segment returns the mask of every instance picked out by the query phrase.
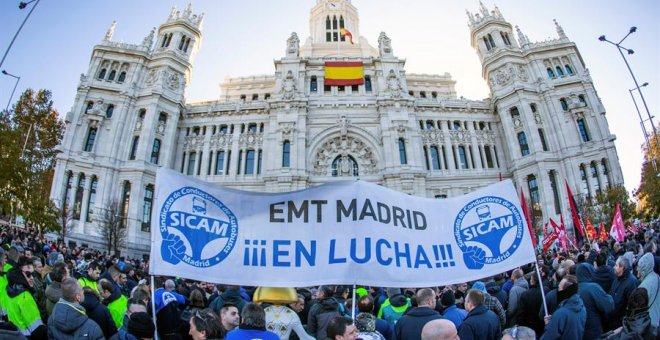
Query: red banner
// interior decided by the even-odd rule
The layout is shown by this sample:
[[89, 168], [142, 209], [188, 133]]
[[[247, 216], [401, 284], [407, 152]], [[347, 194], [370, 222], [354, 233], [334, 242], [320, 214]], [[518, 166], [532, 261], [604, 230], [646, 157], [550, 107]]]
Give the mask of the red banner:
[[537, 245], [536, 235], [533, 228], [531, 218], [530, 212], [524, 195], [523, 189], [521, 187], [521, 207], [525, 216], [525, 220], [526, 220], [529, 232], [531, 236], [534, 248], [536, 249]]

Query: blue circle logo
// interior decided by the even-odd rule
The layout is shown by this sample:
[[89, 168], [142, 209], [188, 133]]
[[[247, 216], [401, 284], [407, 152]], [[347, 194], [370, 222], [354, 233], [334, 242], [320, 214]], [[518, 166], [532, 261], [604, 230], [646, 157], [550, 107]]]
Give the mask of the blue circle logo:
[[215, 197], [197, 188], [191, 187], [183, 187], [171, 193], [167, 198], [160, 211], [159, 218], [159, 228], [162, 236], [161, 255], [164, 261], [175, 265], [182, 261], [194, 267], [205, 268], [210, 267], [223, 261], [231, 252], [235, 245], [238, 234], [238, 222], [231, 210]]
[[500, 197], [492, 196], [486, 196], [471, 201], [461, 209], [454, 222], [454, 236], [460, 249], [463, 253], [464, 261], [468, 269], [481, 269], [486, 264], [493, 264], [501, 262], [510, 257], [519, 247], [524, 234], [523, 218], [517, 208], [510, 202]]

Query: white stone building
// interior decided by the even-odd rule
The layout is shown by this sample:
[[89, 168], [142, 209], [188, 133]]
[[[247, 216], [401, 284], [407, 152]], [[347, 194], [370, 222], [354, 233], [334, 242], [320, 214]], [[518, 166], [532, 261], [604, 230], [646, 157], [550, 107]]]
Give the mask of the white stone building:
[[[361, 37], [358, 12], [349, 0], [317, 0], [310, 17], [311, 36], [301, 45], [295, 32], [287, 41], [284, 56], [275, 61], [273, 74], [224, 79], [218, 100], [187, 104], [184, 94], [202, 37], [203, 15], [194, 14], [190, 7], [182, 11], [173, 9], [165, 23], [136, 45], [113, 42], [114, 23], [101, 43], [93, 48], [89, 69], [81, 78], [73, 108], [66, 116], [67, 125], [58, 159], [50, 197], [58, 204], [65, 204], [73, 210], [71, 239], [83, 244], [101, 247], [96, 220], [113, 201], [118, 203], [128, 231], [128, 253], [135, 255], [147, 254], [156, 169], [161, 165], [207, 181], [239, 189], [270, 192], [291, 191], [332, 181], [354, 178], [375, 182], [412, 195], [441, 198], [461, 195], [504, 178], [511, 178], [531, 201], [539, 222], [558, 218], [559, 212], [570, 217], [565, 179], [577, 196], [589, 197], [611, 185], [624, 184], [618, 158], [603, 106], [579, 51], [556, 22], [557, 39], [533, 43], [517, 28], [516, 33], [497, 8], [489, 10], [482, 5], [477, 13], [468, 13], [472, 45], [481, 59], [483, 77], [488, 81], [492, 94], [486, 101], [458, 98], [451, 75], [408, 74], [385, 32], [380, 34], [376, 48]], [[363, 62], [363, 85], [324, 86], [325, 61]], [[340, 35], [341, 26], [351, 31], [354, 45]]]

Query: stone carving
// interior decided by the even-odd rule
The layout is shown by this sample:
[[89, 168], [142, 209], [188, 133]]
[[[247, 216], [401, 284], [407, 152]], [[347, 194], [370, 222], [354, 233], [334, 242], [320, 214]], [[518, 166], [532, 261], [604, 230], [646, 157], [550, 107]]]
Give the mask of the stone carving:
[[165, 122], [159, 121], [157, 127], [156, 131], [157, 133], [163, 135], [165, 131], [166, 124]]
[[539, 112], [538, 111], [534, 113], [535, 123], [536, 121], [537, 125], [541, 125], [543, 123], [542, 118]]
[[138, 117], [135, 127], [135, 131], [140, 131], [142, 127], [144, 122], [144, 118], [140, 117]]
[[391, 96], [391, 97], [396, 98], [397, 98], [401, 97], [402, 89], [402, 85], [401, 87], [400, 81], [394, 71], [395, 70], [390, 70], [387, 79], [387, 90]]
[[529, 78], [528, 75], [526, 68], [522, 65], [518, 65], [517, 71], [518, 77], [521, 81], [527, 82]]
[[175, 72], [170, 72], [172, 73], [167, 74], [165, 81], [166, 81], [166, 84], [170, 89], [175, 90], [179, 89], [181, 81], [179, 74]]
[[564, 39], [567, 38], [567, 37], [562, 27], [562, 26], [559, 25], [556, 19], [553, 19], [557, 33], [560, 39]]
[[105, 37], [104, 36], [104, 41], [111, 41], [116, 27], [116, 21], [113, 21], [113, 22], [107, 31]]
[[82, 83], [87, 81], [88, 79], [88, 77], [83, 73], [81, 73], [80, 76], [80, 82]]
[[93, 104], [92, 108], [88, 111], [89, 114], [104, 115], [105, 115], [106, 105], [104, 104], [104, 100], [101, 98]]
[[153, 69], [151, 70], [150, 70], [148, 75], [145, 81], [145, 84], [148, 86], [152, 86], [157, 82], [159, 73], [157, 70]]
[[406, 134], [406, 126], [403, 124], [401, 123], [396, 126], [396, 130], [400, 138], [404, 138]]
[[352, 160], [347, 156], [350, 156], [356, 161], [360, 175], [377, 173], [377, 159], [370, 147], [359, 139], [352, 136], [343, 137], [337, 136], [329, 140], [319, 147], [315, 157], [313, 174], [318, 175], [329, 175], [332, 171], [332, 163], [337, 157], [341, 157], [337, 169], [337, 175], [352, 176]]
[[422, 140], [423, 144], [440, 144], [444, 143], [444, 136], [442, 132], [438, 130], [422, 130], [421, 133]]
[[381, 32], [378, 39], [379, 47], [379, 52], [381, 57], [389, 57], [393, 56], [393, 50], [391, 44], [391, 39], [387, 36], [385, 32]]
[[186, 136], [184, 140], [184, 150], [195, 150], [200, 149], [203, 147], [204, 141], [204, 136], [192, 135], [188, 136]]
[[505, 85], [511, 81], [511, 76], [509, 72], [509, 71], [504, 68], [500, 68], [495, 74], [495, 80], [496, 84], [501, 86]]
[[283, 99], [290, 100], [294, 98], [297, 90], [296, 81], [291, 70], [289, 70], [283, 82], [281, 91], [280, 92], [282, 95]]
[[449, 131], [450, 135], [450, 139], [453, 143], [457, 144], [464, 143], [470, 143], [470, 136], [466, 131], [462, 130], [451, 130], [452, 131]]
[[345, 115], [342, 115], [338, 121], [337, 122], [340, 129], [340, 134], [343, 138], [344, 137], [347, 135], [348, 126], [350, 122], [351, 121], [347, 119]]
[[495, 143], [495, 134], [493, 131], [485, 130], [478, 130], [480, 131], [475, 131], [477, 141], [482, 144], [490, 144]]
[[280, 129], [280, 130], [282, 134], [282, 140], [289, 140], [291, 143], [292, 136], [293, 130], [294, 132], [295, 123], [291, 122], [287, 123], [280, 123], [281, 128]]
[[246, 133], [242, 133], [239, 137], [239, 145], [242, 147], [261, 147], [263, 143], [263, 133], [260, 133], [248, 132]]
[[231, 148], [232, 143], [233, 142], [232, 137], [232, 136], [225, 133], [221, 134], [217, 134], [212, 136], [210, 142], [211, 149], [212, 148]]
[[298, 37], [296, 33], [292, 32], [291, 36], [288, 38], [287, 43], [286, 56], [289, 57], [298, 57], [299, 53], [299, 44], [300, 42]]
[[148, 48], [149, 48], [152, 46], [156, 28], [154, 27], [153, 27], [149, 34], [144, 39], [142, 43], [142, 45]]

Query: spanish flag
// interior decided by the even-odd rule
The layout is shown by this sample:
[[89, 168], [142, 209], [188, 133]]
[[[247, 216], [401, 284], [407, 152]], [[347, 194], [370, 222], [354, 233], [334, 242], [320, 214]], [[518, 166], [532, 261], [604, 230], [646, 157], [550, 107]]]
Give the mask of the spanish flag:
[[352, 34], [346, 28], [342, 27], [341, 26], [340, 33], [341, 37], [344, 38], [347, 36], [349, 37], [349, 40], [351, 44], [354, 44], [352, 38]]
[[363, 62], [329, 62], [325, 62], [325, 70], [324, 85], [334, 86], [351, 85], [360, 85], [364, 84], [363, 69]]

